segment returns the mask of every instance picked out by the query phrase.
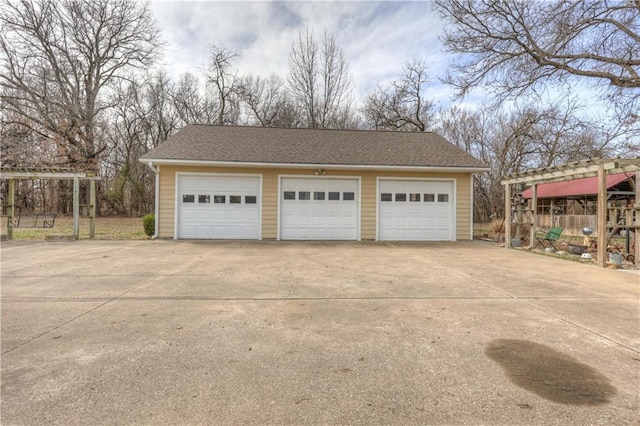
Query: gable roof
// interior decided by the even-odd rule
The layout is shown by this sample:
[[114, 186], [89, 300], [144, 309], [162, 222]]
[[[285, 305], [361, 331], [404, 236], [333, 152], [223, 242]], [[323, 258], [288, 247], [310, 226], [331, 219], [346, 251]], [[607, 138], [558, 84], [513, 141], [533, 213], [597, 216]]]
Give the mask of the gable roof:
[[[598, 184], [597, 177], [584, 178], [558, 182], [537, 185], [537, 198], [558, 198], [576, 196], [593, 195], [597, 195], [598, 191]], [[609, 189], [629, 179], [633, 178], [634, 173], [619, 173], [606, 176], [606, 188]], [[532, 197], [532, 188], [529, 188], [522, 192], [522, 198], [528, 199]]]
[[160, 145], [141, 157], [140, 161], [164, 164], [192, 164], [272, 166], [342, 166], [406, 168], [458, 168], [471, 171], [489, 170], [484, 164], [435, 133], [424, 133], [354, 130], [300, 129], [205, 125], [187, 125]]

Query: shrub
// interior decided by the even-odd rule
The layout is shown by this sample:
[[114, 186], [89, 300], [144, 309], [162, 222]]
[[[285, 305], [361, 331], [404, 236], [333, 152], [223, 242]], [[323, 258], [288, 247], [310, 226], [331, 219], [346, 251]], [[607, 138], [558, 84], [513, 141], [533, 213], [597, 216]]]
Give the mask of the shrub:
[[148, 214], [143, 217], [143, 225], [145, 234], [150, 237], [154, 235], [155, 231], [155, 215], [153, 214]]

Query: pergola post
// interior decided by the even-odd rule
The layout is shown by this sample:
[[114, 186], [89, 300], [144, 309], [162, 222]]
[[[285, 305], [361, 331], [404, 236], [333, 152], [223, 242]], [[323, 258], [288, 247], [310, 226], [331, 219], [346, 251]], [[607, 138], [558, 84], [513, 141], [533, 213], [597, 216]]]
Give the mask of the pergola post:
[[633, 234], [635, 239], [636, 251], [634, 256], [636, 265], [640, 265], [640, 240], [640, 234], [640, 228], [637, 226], [640, 225], [640, 171], [636, 171], [636, 202], [633, 204], [636, 209], [636, 218], [635, 216], [636, 223], [636, 227]]
[[80, 181], [77, 175], [73, 177], [73, 231], [74, 239], [79, 240], [79, 194], [80, 190], [79, 189], [79, 183]]
[[7, 212], [8, 216], [7, 229], [7, 238], [12, 241], [13, 237], [13, 225], [15, 222], [15, 179], [9, 179], [8, 184], [8, 198], [7, 203], [8, 203], [7, 207], [8, 211]]
[[537, 185], [533, 183], [532, 187], [531, 210], [531, 219], [530, 234], [529, 239], [531, 249], [534, 247], [535, 236], [537, 229]]
[[505, 185], [505, 209], [504, 218], [505, 240], [505, 248], [511, 248], [511, 186], [508, 182]]
[[89, 183], [90, 187], [90, 191], [89, 222], [89, 238], [92, 239], [95, 237], [95, 228], [96, 206], [96, 184], [94, 179], [90, 179]]
[[597, 260], [598, 266], [605, 267], [606, 265], [607, 243], [606, 229], [607, 217], [607, 211], [606, 207], [607, 203], [607, 196], [606, 173], [604, 164], [599, 164], [598, 169], [597, 180], [598, 184], [597, 205]]

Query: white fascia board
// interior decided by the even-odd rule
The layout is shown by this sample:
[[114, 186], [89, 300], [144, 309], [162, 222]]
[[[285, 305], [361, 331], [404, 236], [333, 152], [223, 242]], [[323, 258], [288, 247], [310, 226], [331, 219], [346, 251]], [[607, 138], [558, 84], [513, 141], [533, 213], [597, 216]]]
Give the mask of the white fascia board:
[[139, 161], [144, 163], [153, 162], [154, 164], [178, 166], [233, 167], [272, 168], [291, 168], [314, 169], [348, 169], [377, 170], [414, 171], [451, 172], [475, 173], [484, 172], [490, 170], [489, 168], [479, 167], [465, 167], [419, 166], [402, 166], [380, 165], [361, 165], [327, 164], [270, 163], [250, 162], [231, 162], [188, 160], [156, 159], [140, 159]]

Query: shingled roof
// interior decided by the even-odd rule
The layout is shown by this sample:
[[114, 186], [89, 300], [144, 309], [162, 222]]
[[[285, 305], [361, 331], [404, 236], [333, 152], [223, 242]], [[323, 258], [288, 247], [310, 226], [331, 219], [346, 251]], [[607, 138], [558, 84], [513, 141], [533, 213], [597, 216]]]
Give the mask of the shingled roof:
[[142, 157], [140, 161], [151, 161], [159, 163], [199, 163], [251, 165], [303, 165], [318, 166], [322, 165], [388, 167], [486, 169], [484, 164], [435, 133], [398, 132], [353, 130], [300, 129], [202, 125], [188, 125]]

